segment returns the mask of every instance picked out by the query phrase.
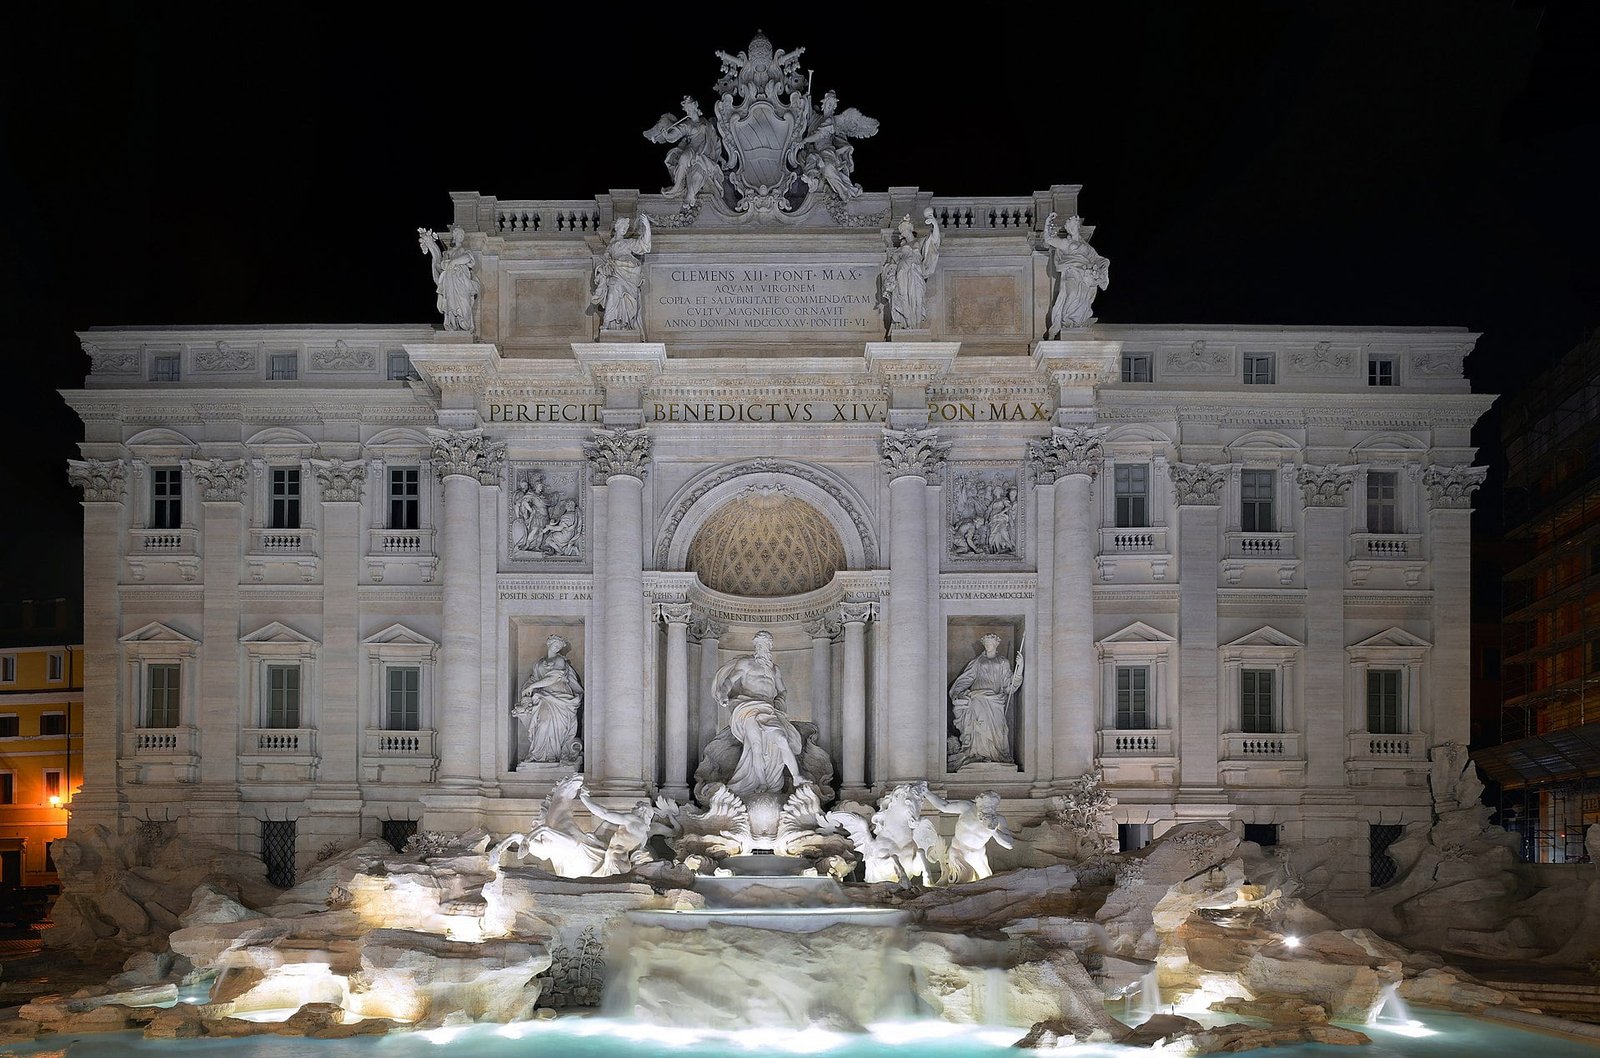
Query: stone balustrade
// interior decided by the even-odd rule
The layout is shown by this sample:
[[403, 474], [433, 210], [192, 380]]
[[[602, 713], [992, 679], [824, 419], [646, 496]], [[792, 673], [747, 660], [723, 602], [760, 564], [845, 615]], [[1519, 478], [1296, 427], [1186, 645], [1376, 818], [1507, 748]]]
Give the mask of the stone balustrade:
[[1427, 737], [1420, 733], [1384, 733], [1354, 732], [1349, 735], [1348, 748], [1348, 757], [1352, 759], [1367, 760], [1421, 761], [1427, 758]]
[[136, 728], [128, 735], [129, 749], [134, 756], [157, 756], [192, 755], [197, 752], [196, 730], [191, 727], [173, 727], [169, 728]]
[[1114, 528], [1102, 527], [1100, 531], [1100, 554], [1120, 555], [1168, 554], [1167, 527]]
[[1422, 538], [1420, 534], [1389, 534], [1357, 533], [1351, 535], [1350, 556], [1352, 560], [1418, 560], [1421, 556]]
[[243, 731], [246, 753], [251, 755], [280, 754], [287, 756], [315, 756], [315, 728], [248, 728]]
[[135, 555], [174, 555], [191, 556], [196, 555], [198, 531], [192, 528], [164, 529], [144, 528], [129, 529], [129, 553]]
[[431, 556], [433, 552], [433, 531], [424, 529], [399, 529], [373, 528], [369, 531], [368, 554], [375, 556], [398, 557], [414, 557]]
[[431, 758], [435, 756], [435, 732], [431, 730], [368, 730], [364, 732], [363, 757]]
[[1234, 559], [1293, 559], [1295, 555], [1295, 534], [1291, 532], [1252, 532], [1232, 531], [1225, 534], [1226, 545], [1225, 558]]
[[315, 531], [307, 528], [291, 529], [250, 528], [249, 533], [249, 548], [251, 554], [297, 556], [314, 554]]
[[1172, 731], [1165, 729], [1143, 729], [1139, 730], [1100, 730], [1099, 755], [1103, 757], [1128, 756], [1143, 756], [1168, 757], [1173, 755]]
[[493, 203], [495, 234], [513, 236], [553, 235], [574, 236], [599, 232], [601, 224], [600, 211], [595, 200], [519, 200]]
[[1299, 732], [1263, 733], [1228, 732], [1222, 735], [1222, 759], [1229, 760], [1252, 759], [1298, 759], [1303, 755], [1302, 736]]
[[1035, 201], [1032, 196], [1009, 196], [1005, 197], [965, 198], [935, 197], [931, 205], [942, 228], [959, 231], [1003, 231], [1007, 232], [1032, 231], [1035, 226]]

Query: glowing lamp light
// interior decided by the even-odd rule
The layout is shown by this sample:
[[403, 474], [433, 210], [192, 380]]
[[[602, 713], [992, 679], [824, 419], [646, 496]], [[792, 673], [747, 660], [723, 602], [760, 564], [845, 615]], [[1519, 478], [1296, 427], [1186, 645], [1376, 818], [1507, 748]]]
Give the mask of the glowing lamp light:
[[58, 795], [51, 795], [48, 799], [49, 803], [52, 808], [62, 808], [62, 798]]
[[1301, 942], [1298, 936], [1289, 935], [1283, 938], [1283, 944], [1290, 949], [1295, 949], [1299, 947]]

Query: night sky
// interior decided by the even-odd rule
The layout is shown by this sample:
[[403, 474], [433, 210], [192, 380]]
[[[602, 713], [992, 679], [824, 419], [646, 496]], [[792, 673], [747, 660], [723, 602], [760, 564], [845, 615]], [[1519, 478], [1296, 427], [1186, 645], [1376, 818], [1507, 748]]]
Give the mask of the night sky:
[[[817, 86], [882, 122], [879, 135], [856, 146], [856, 179], [870, 190], [911, 184], [943, 194], [1023, 195], [1059, 182], [1084, 184], [1079, 205], [1113, 271], [1095, 311], [1107, 323], [1462, 325], [1485, 333], [1466, 365], [1477, 391], [1509, 394], [1600, 324], [1600, 84], [1596, 3], [1268, 3], [1055, 5], [988, 5], [928, 23], [847, 5], [810, 5], [806, 17], [718, 14], [706, 5], [673, 5], [674, 17], [552, 18], [530, 3], [498, 12], [441, 4], [431, 14], [339, 22], [322, 13], [275, 17], [217, 9], [202, 20], [158, 13], [156, 4], [7, 16], [10, 40], [0, 77], [0, 309], [5, 325], [7, 446], [1, 461], [0, 600], [81, 592], [81, 509], [64, 473], [81, 428], [53, 390], [78, 386], [88, 366], [72, 331], [96, 325], [438, 323], [416, 227], [448, 225], [452, 189], [513, 198], [585, 198], [610, 188], [660, 189], [665, 151], [640, 135], [687, 92], [710, 104], [719, 48], [737, 53], [761, 27], [781, 49], [803, 46]], [[1480, 462], [1497, 458], [1494, 415], [1479, 428]], [[1477, 521], [1494, 529], [1493, 500]]]

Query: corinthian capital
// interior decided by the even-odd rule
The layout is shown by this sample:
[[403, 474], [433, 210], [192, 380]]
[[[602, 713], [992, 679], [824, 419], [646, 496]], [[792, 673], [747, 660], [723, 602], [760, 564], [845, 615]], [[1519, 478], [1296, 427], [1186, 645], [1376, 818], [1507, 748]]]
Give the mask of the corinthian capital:
[[943, 466], [950, 443], [938, 441], [938, 430], [934, 428], [917, 429], [913, 427], [902, 430], [884, 429], [880, 454], [884, 467], [891, 479], [914, 475], [926, 478]]
[[1103, 438], [1107, 428], [1085, 427], [1055, 427], [1048, 438], [1030, 442], [1028, 449], [1028, 460], [1033, 466], [1036, 479], [1042, 483], [1052, 482], [1061, 476], [1076, 475], [1096, 476], [1103, 460]]
[[320, 485], [322, 501], [327, 502], [360, 502], [363, 494], [367, 470], [366, 464], [360, 461], [348, 463], [338, 458], [330, 460], [312, 460], [312, 467]]
[[236, 502], [243, 501], [247, 478], [247, 464], [244, 460], [190, 459], [183, 463], [185, 471], [193, 476], [202, 500], [209, 502]]
[[1431, 506], [1437, 509], [1470, 509], [1472, 493], [1481, 486], [1489, 468], [1466, 465], [1453, 465], [1449, 466], [1433, 465], [1423, 471], [1422, 482], [1427, 489]]
[[583, 442], [583, 453], [590, 462], [596, 476], [603, 480], [615, 476], [630, 476], [643, 480], [646, 476], [651, 456], [652, 441], [647, 430], [643, 428], [631, 429], [624, 427], [596, 428], [589, 439]]
[[1226, 473], [1223, 469], [1204, 463], [1196, 464], [1174, 463], [1169, 465], [1169, 472], [1176, 490], [1176, 504], [1180, 506], [1214, 506], [1219, 504], [1221, 491], [1226, 480]]
[[1296, 469], [1296, 482], [1300, 486], [1305, 507], [1343, 507], [1346, 502], [1346, 496], [1354, 482], [1354, 471], [1348, 467], [1330, 464], [1322, 466], [1304, 465]]
[[71, 484], [82, 489], [84, 502], [120, 502], [124, 497], [126, 466], [122, 461], [91, 460], [69, 460], [68, 476]]
[[505, 455], [505, 444], [487, 438], [481, 429], [453, 430], [433, 428], [428, 431], [434, 468], [441, 479], [456, 475], [471, 477], [483, 484], [494, 484], [498, 482]]

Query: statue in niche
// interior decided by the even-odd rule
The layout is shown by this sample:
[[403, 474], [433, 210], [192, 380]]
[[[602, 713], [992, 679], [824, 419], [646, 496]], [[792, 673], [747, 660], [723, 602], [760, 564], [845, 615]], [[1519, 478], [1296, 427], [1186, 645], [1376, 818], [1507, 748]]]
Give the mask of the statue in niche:
[[553, 634], [546, 639], [547, 655], [535, 663], [520, 692], [518, 701], [511, 711], [519, 727], [519, 747], [526, 746], [520, 763], [546, 763], [577, 760], [581, 751], [581, 742], [577, 739], [578, 714], [583, 698], [583, 689], [577, 672], [564, 653], [571, 645], [561, 635]]
[[755, 633], [752, 655], [734, 659], [717, 670], [712, 685], [713, 700], [719, 708], [730, 709], [729, 730], [742, 747], [737, 767], [726, 785], [736, 796], [784, 791], [787, 777], [797, 787], [808, 781], [801, 772], [798, 756], [804, 746], [800, 734], [783, 710], [787, 692], [780, 671], [772, 658], [772, 635], [764, 630]]
[[1042, 243], [1053, 250], [1052, 263], [1058, 275], [1058, 291], [1050, 311], [1045, 334], [1047, 340], [1059, 337], [1063, 329], [1087, 327], [1097, 321], [1091, 314], [1092, 303], [1098, 291], [1108, 288], [1109, 261], [1095, 251], [1081, 235], [1081, 219], [1076, 216], [1069, 217], [1064, 228], [1058, 231], [1055, 223], [1057, 214], [1052, 212], [1045, 221]]
[[436, 233], [424, 228], [418, 228], [419, 243], [424, 253], [430, 255], [432, 276], [437, 290], [436, 308], [443, 315], [443, 326], [446, 331], [472, 332], [475, 327], [475, 302], [481, 291], [481, 285], [473, 273], [476, 266], [476, 256], [464, 246], [465, 233], [460, 226], [452, 226], [449, 232], [449, 248], [443, 249]]
[[878, 132], [878, 122], [861, 114], [854, 108], [848, 108], [842, 113], [837, 113], [838, 99], [836, 93], [830, 90], [823, 96], [819, 111], [812, 120], [811, 128], [800, 144], [801, 179], [814, 192], [826, 186], [842, 201], [849, 201], [861, 195], [863, 189], [851, 181], [853, 170], [853, 149], [849, 138], [869, 138]]
[[938, 264], [941, 233], [932, 208], [924, 210], [924, 219], [930, 226], [929, 233], [919, 241], [909, 215], [904, 216], [895, 232], [888, 236], [885, 256], [881, 266], [879, 300], [887, 309], [891, 333], [897, 330], [918, 330], [926, 328], [926, 284], [935, 272]]
[[628, 218], [618, 218], [614, 223], [612, 237], [594, 264], [594, 291], [590, 302], [600, 310], [603, 330], [637, 331], [640, 327], [641, 297], [644, 271], [641, 258], [651, 251], [651, 225], [647, 215], [642, 214], [637, 218], [640, 234], [634, 237], [628, 234], [633, 222]]
[[571, 475], [557, 475], [557, 484], [549, 484], [541, 471], [534, 471], [517, 483], [509, 504], [510, 534], [509, 547], [514, 557], [547, 558], [578, 558], [581, 552], [580, 527], [576, 485]]
[[672, 186], [663, 189], [662, 194], [669, 198], [682, 198], [689, 209], [696, 207], [701, 190], [708, 187], [720, 195], [724, 177], [722, 168], [723, 146], [714, 124], [704, 119], [697, 101], [692, 96], [686, 96], [680, 101], [686, 116], [675, 121], [670, 113], [663, 115], [654, 126], [643, 134], [652, 143], [677, 143], [667, 155], [666, 164], [673, 179]]
[[982, 651], [970, 661], [949, 688], [953, 722], [960, 736], [951, 740], [947, 766], [952, 772], [972, 763], [1013, 763], [1009, 717], [1011, 701], [1022, 681], [1024, 670], [1024, 650], [1019, 646], [1014, 664], [997, 654], [1001, 641], [999, 635], [987, 634], [981, 638]]
[[942, 813], [957, 816], [955, 830], [947, 847], [941, 873], [940, 884], [947, 885], [979, 880], [991, 876], [993, 872], [988, 862], [987, 845], [992, 841], [1007, 849], [1013, 848], [1014, 838], [1003, 816], [998, 811], [1000, 796], [993, 790], [979, 795], [975, 800], [945, 800], [930, 791], [925, 795], [927, 803]]

